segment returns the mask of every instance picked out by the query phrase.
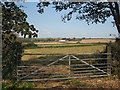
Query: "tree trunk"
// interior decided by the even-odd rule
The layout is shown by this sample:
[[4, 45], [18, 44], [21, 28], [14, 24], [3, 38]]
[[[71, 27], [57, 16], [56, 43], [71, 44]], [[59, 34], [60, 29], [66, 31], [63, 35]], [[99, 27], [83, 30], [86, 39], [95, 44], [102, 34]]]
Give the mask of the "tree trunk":
[[119, 3], [117, 2], [111, 3], [113, 2], [109, 2], [110, 8], [112, 14], [117, 28], [119, 37], [120, 39], [120, 16]]

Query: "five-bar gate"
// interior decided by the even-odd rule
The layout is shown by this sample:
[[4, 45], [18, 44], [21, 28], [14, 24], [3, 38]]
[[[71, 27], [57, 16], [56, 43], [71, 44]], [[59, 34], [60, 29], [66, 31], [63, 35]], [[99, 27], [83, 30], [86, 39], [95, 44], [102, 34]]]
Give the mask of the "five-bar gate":
[[[43, 56], [48, 58], [43, 58], [36, 60], [32, 60], [29, 64], [29, 61], [28, 61], [24, 64], [19, 65], [18, 68], [17, 72], [18, 80], [21, 81], [34, 81], [51, 80], [60, 80], [64, 79], [79, 78], [94, 77], [98, 77], [107, 76], [111, 74], [111, 53], [96, 53], [74, 54], [33, 54], [27, 53], [22, 55], [38, 55]], [[57, 57], [57, 61], [56, 59]]]

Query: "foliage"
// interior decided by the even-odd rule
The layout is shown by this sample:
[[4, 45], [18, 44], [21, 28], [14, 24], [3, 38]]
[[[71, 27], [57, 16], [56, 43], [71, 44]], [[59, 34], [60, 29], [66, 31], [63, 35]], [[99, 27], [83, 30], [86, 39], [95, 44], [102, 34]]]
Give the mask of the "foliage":
[[25, 37], [28, 36], [30, 39], [32, 36], [35, 37], [38, 35], [36, 33], [39, 31], [35, 29], [33, 25], [29, 25], [29, 24], [26, 20], [27, 16], [17, 5], [16, 6], [14, 2], [4, 2], [2, 6], [2, 12], [3, 10], [2, 14], [3, 20], [2, 18], [2, 23], [3, 27], [2, 28], [2, 33], [5, 34], [10, 34], [11, 32], [16, 33], [18, 33]]
[[112, 69], [112, 73], [117, 74], [120, 80], [120, 40], [118, 40], [118, 41], [110, 45], [111, 47], [111, 48], [112, 53], [111, 51], [112, 54], [113, 61], [112, 64], [113, 62], [112, 67], [113, 65]]
[[23, 43], [27, 43], [32, 41], [33, 42], [54, 42], [58, 41], [62, 39], [62, 40], [65, 39], [63, 40], [74, 41], [81, 41], [83, 39], [79, 38], [20, 38], [19, 40]]
[[34, 87], [34, 83], [28, 82], [19, 82], [15, 81], [17, 82], [10, 81], [7, 81], [2, 83], [3, 84], [2, 88], [3, 90], [10, 89], [14, 90], [19, 89], [28, 89], [29, 87], [29, 89]]
[[37, 47], [37, 43], [36, 45], [34, 42], [30, 42], [28, 43], [23, 45], [24, 48], [36, 47]]
[[17, 72], [16, 74], [16, 72], [17, 66], [21, 59], [21, 56], [23, 55], [21, 55], [23, 51], [22, 52], [23, 46], [22, 48], [21, 43], [16, 40], [17, 37], [13, 34], [8, 34], [10, 35], [4, 35], [2, 42], [2, 50], [3, 48], [2, 55], [3, 53], [2, 57], [3, 63], [2, 61], [3, 69], [2, 73], [3, 75], [3, 79], [9, 79], [7, 78], [11, 79], [15, 79], [16, 77]]
[[113, 16], [114, 20], [114, 25], [115, 23], [119, 33], [120, 33], [120, 18], [119, 5], [118, 3], [120, 2], [71, 2], [67, 1], [63, 2], [56, 2], [52, 1], [54, 2], [42, 2], [38, 3], [37, 7], [39, 7], [39, 8], [38, 12], [42, 14], [43, 12], [44, 14], [44, 8], [49, 6], [50, 5], [54, 6], [52, 7], [55, 8], [56, 12], [59, 12], [64, 10], [68, 10], [69, 12], [63, 16], [62, 17], [62, 21], [66, 22], [67, 21], [71, 20], [73, 14], [76, 13], [77, 15], [76, 14], [76, 19], [81, 20], [85, 20], [89, 26], [90, 23], [105, 23], [105, 22], [107, 19], [108, 18], [111, 16]]
[[36, 37], [37, 35], [36, 33], [38, 32], [34, 27], [33, 25], [28, 25], [30, 24], [26, 21], [27, 15], [17, 6], [16, 6], [14, 2], [5, 2], [1, 3], [2, 5], [2, 53], [3, 57], [2, 58], [3, 61], [2, 62], [3, 68], [2, 73], [3, 71], [2, 75], [3, 73], [3, 79], [15, 80], [16, 78], [16, 73], [17, 65], [18, 65], [22, 55], [21, 55], [23, 51], [22, 50], [23, 48], [21, 44], [18, 40], [18, 35], [16, 34], [20, 34], [25, 36], [24, 37], [28, 36], [29, 38], [32, 37]]

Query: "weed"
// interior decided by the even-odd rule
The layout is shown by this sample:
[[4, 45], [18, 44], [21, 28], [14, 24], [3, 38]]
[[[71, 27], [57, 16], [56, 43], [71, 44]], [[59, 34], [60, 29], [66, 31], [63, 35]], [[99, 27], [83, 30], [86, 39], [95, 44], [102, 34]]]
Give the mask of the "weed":
[[33, 88], [34, 87], [34, 83], [26, 82], [22, 82], [12, 81], [8, 81], [4, 83], [3, 81], [2, 86], [2, 90], [10, 89], [11, 90], [16, 90], [18, 88], [22, 89]]
[[76, 79], [70, 79], [66, 82], [72, 83], [70, 84], [78, 87], [80, 87], [89, 86], [85, 83], [79, 81], [81, 80]]

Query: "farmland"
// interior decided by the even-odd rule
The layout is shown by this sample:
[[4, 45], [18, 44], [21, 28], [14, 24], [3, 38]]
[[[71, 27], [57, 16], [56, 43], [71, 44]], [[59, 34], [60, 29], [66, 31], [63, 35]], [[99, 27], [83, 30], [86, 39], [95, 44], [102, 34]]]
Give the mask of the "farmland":
[[[43, 42], [34, 42], [37, 40], [31, 40], [38, 46], [34, 47], [27, 47], [24, 49], [24, 53], [42, 53], [40, 54], [47, 53], [96, 53], [104, 51], [106, 47], [106, 43], [115, 42], [115, 40], [113, 39], [78, 39], [75, 41], [69, 41], [61, 42], [57, 41]], [[22, 59], [24, 61], [31, 59], [37, 58], [41, 56], [37, 55], [35, 55], [29, 56], [31, 55], [27, 56], [29, 55], [25, 56], [23, 56]], [[42, 39], [45, 40], [47, 39]]]
[[[37, 47], [30, 47], [29, 49], [25, 49], [24, 52], [25, 53], [42, 53], [40, 54], [47, 53], [74, 53], [72, 54], [77, 53], [96, 53], [104, 51], [104, 50], [106, 47], [106, 45], [104, 44], [62, 44], [58, 45], [60, 44], [55, 45], [57, 44], [51, 45], [47, 44], [49, 45], [41, 45]], [[23, 55], [22, 60], [28, 60], [33, 58], [33, 59], [41, 56], [37, 55], [34, 55], [30, 56], [26, 55], [28, 56], [24, 56]]]
[[69, 44], [82, 43], [106, 43], [115, 42], [115, 39], [109, 39], [105, 38], [107, 39], [103, 38], [99, 39], [100, 38], [85, 38], [87, 39], [77, 38], [74, 39], [70, 38], [72, 39], [68, 38], [64, 38], [64, 40], [66, 41], [63, 42], [59, 40], [62, 40], [63, 38], [42, 38], [44, 39], [36, 38], [28, 39], [30, 38], [23, 39], [25, 38], [23, 38], [18, 39], [24, 43], [27, 43], [32, 41], [33, 42], [36, 44], [44, 45], [48, 44], [46, 45], [50, 44], [48, 45], [53, 44], [51, 45], [58, 44]]
[[116, 41], [113, 39], [84, 39], [79, 42], [81, 43], [108, 43], [112, 42], [112, 43]]
[[[109, 44], [110, 40], [104, 40], [100, 42], [100, 40], [96, 41], [91, 39], [87, 41], [86, 40], [80, 41], [83, 43], [77, 43], [77, 41], [73, 41], [59, 42], [34, 42], [37, 46], [28, 47], [24, 48], [24, 53], [29, 53], [36, 54], [34, 53], [45, 54], [53, 54], [57, 53], [66, 54], [86, 53], [95, 53], [104, 52], [106, 48], [108, 42]], [[119, 87], [118, 82], [119, 82], [116, 76], [115, 77], [111, 76], [107, 77], [101, 78], [88, 79], [82, 78], [84, 79], [72, 79], [57, 81], [48, 81], [50, 80], [43, 82], [45, 81], [41, 81], [41, 83], [37, 82], [35, 82], [33, 87], [38, 88], [60, 88], [58, 87], [67, 88], [94, 88], [106, 88], [104, 87], [111, 88], [117, 88]], [[54, 60], [52, 61], [59, 59], [57, 58], [61, 58], [59, 56], [55, 56], [55, 57], [47, 55], [25, 55], [22, 57], [22, 61], [28, 63], [29, 63], [30, 60], [30, 65], [38, 65], [42, 66], [47, 65], [51, 63], [49, 60]], [[48, 74], [52, 72], [51, 71], [47, 71], [45, 70], [49, 69], [53, 70], [52, 73], [57, 76], [62, 75], [61, 77], [65, 78], [65, 76], [63, 75], [69, 74], [68, 73], [65, 72], [69, 72], [69, 66], [52, 66], [48, 67], [41, 69], [46, 72], [43, 72]], [[59, 69], [56, 71], [60, 73], [59, 74], [53, 73], [55, 72], [54, 69]], [[57, 63], [59, 64], [68, 63], [67, 61], [65, 62], [62, 61], [62, 63]], [[29, 70], [26, 69], [26, 73], [28, 71], [29, 74]], [[66, 74], [62, 74], [61, 72], [63, 72], [66, 73]], [[47, 60], [49, 61], [45, 62], [44, 61], [45, 60]], [[38, 60], [43, 60], [41, 62]], [[110, 42], [114, 42], [114, 39], [113, 41]], [[36, 71], [36, 68], [32, 68], [35, 69]], [[74, 63], [73, 61], [72, 64]], [[40, 73], [39, 71], [38, 73]], [[104, 82], [104, 86], [103, 84]], [[33, 62], [34, 61], [36, 62]], [[65, 70], [62, 70], [63, 69]], [[71, 72], [72, 74], [72, 71]]]

